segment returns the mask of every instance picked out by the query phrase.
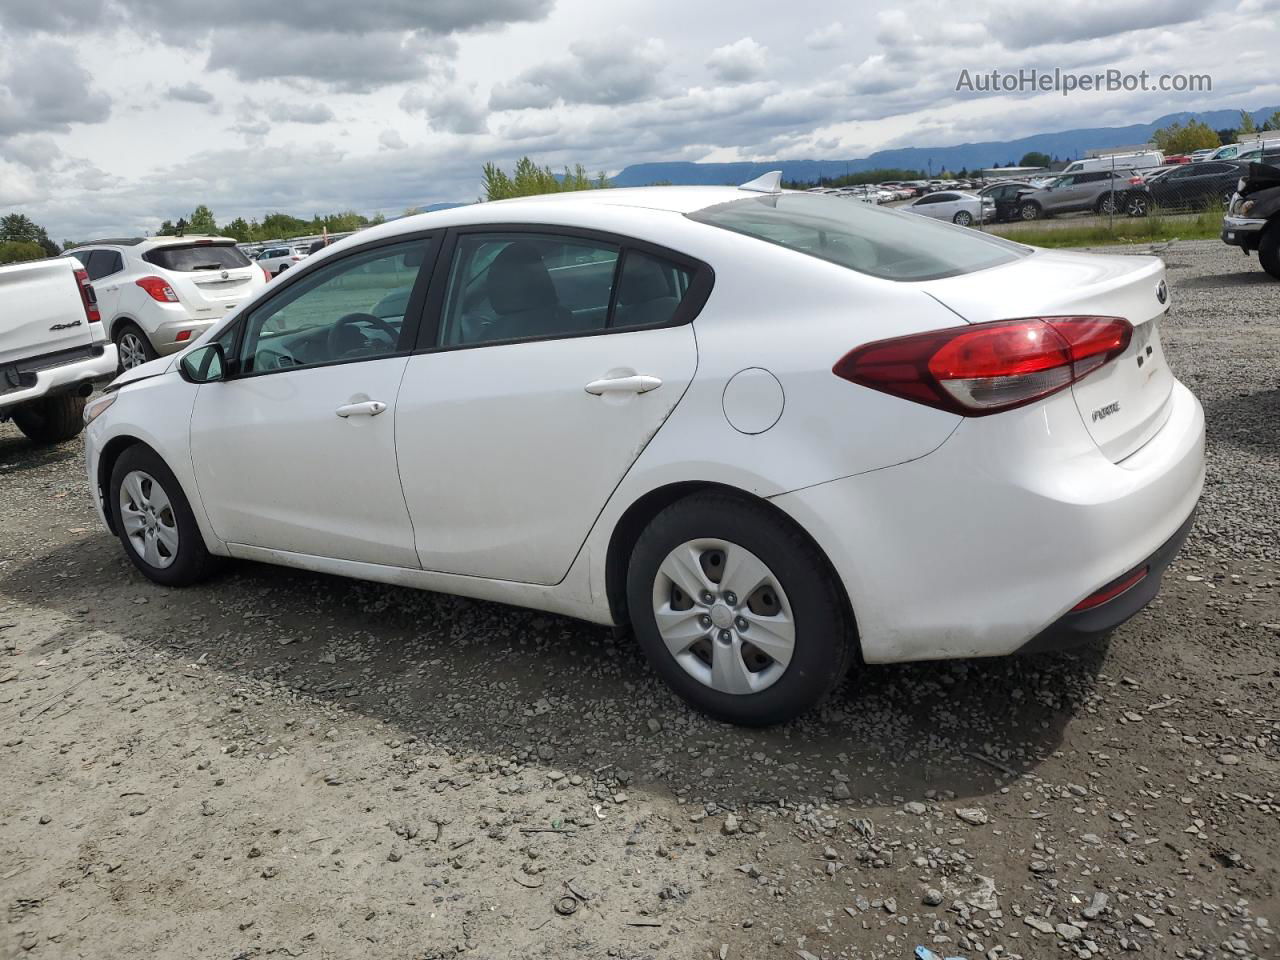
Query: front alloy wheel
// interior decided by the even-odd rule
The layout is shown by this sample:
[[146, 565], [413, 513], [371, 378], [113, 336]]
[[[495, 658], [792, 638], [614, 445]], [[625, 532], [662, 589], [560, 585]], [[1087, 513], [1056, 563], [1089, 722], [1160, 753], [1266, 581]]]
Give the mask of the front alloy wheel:
[[655, 576], [652, 603], [655, 621], [668, 651], [682, 669], [700, 683], [722, 693], [736, 695], [759, 692], [775, 684], [787, 670], [795, 648], [795, 628], [788, 599], [776, 577], [761, 560], [745, 548], [721, 539], [704, 539], [682, 543], [669, 553]]
[[165, 569], [173, 563], [178, 553], [180, 536], [173, 507], [162, 486], [149, 474], [140, 470], [132, 470], [124, 476], [119, 493], [119, 517], [127, 542], [146, 563], [157, 569]]

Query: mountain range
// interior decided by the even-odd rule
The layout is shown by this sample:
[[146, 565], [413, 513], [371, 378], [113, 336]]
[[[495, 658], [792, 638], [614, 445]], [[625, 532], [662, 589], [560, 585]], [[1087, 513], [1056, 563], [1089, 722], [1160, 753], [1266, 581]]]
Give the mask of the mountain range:
[[[739, 184], [771, 171], [781, 169], [786, 181], [817, 182], [820, 177], [834, 177], [875, 169], [912, 169], [937, 174], [945, 170], [975, 169], [1016, 164], [1026, 152], [1038, 151], [1063, 160], [1077, 159], [1091, 150], [1147, 143], [1155, 131], [1172, 123], [1199, 120], [1215, 130], [1239, 126], [1240, 110], [1215, 110], [1200, 112], [1181, 112], [1164, 115], [1151, 122], [1117, 127], [1082, 128], [1053, 133], [1043, 133], [1006, 141], [991, 141], [950, 146], [908, 147], [877, 151], [866, 157], [837, 160], [790, 160], [721, 163], [653, 162], [628, 165], [610, 180], [615, 187], [639, 186], [665, 181], [679, 185]], [[1280, 108], [1275, 105], [1252, 112], [1258, 127]]]

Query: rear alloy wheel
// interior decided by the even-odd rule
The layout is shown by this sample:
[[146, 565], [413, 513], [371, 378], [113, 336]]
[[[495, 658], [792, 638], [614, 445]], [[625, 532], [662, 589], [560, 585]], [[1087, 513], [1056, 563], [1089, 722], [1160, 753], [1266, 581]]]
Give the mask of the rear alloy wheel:
[[967, 211], [962, 210], [956, 213], [953, 218], [953, 223], [962, 226], [968, 226], [972, 223], [973, 219], [972, 215]]
[[1149, 211], [1149, 206], [1148, 199], [1144, 196], [1140, 194], [1135, 194], [1129, 198], [1126, 204], [1125, 209], [1126, 214], [1131, 217], [1146, 217]]
[[721, 494], [699, 494], [673, 504], [656, 516], [637, 541], [628, 572], [628, 604], [636, 634], [653, 668], [691, 705], [717, 718], [744, 725], [761, 726], [787, 721], [811, 708], [831, 690], [847, 670], [853, 645], [841, 594], [825, 561], [802, 535], [767, 507]]
[[137, 327], [126, 323], [115, 336], [120, 368], [122, 371], [134, 368], [158, 356], [147, 338]]
[[1039, 219], [1041, 215], [1041, 208], [1034, 202], [1025, 202], [1019, 209], [1019, 216], [1024, 221], [1034, 221]]
[[114, 465], [109, 486], [108, 508], [113, 511], [114, 527], [129, 558], [144, 575], [155, 582], [169, 586], [182, 586], [201, 581], [216, 569], [219, 559], [208, 552], [189, 504], [176, 478], [161, 458], [146, 446], [136, 445], [124, 451]]

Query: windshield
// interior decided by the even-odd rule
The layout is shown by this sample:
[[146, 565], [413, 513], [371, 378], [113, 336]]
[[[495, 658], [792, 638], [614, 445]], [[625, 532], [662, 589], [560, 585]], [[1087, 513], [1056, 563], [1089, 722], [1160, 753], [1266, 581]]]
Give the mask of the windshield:
[[250, 266], [250, 260], [233, 244], [206, 244], [176, 245], [154, 249], [145, 254], [143, 259], [163, 269], [181, 272], [191, 272], [203, 270], [223, 270]]
[[1007, 263], [1029, 254], [1031, 249], [1009, 241], [921, 217], [822, 195], [802, 193], [784, 193], [731, 201], [688, 214], [688, 218], [775, 244], [879, 278], [897, 281], [921, 281], [961, 275]]

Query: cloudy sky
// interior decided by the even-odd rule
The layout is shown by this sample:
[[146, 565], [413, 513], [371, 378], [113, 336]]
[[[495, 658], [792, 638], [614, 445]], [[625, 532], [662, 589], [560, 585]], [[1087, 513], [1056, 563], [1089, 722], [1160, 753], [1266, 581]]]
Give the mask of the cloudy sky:
[[[206, 202], [221, 221], [277, 209], [300, 215], [347, 209], [395, 214], [412, 205], [475, 198], [483, 162], [508, 163], [524, 153], [553, 166], [573, 161], [612, 172], [637, 161], [858, 157], [882, 147], [1001, 139], [1073, 127], [1144, 122], [1178, 109], [1259, 107], [1280, 102], [1274, 52], [1280, 49], [1280, 0], [971, 0], [946, 7], [930, 2], [866, 0], [858, 4], [770, 0], [286, 0], [0, 0], [0, 213], [18, 209], [46, 226], [56, 239], [149, 230]], [[1016, 70], [1023, 67], [1212, 74], [1213, 92], [984, 95], [955, 91], [960, 71]]]

